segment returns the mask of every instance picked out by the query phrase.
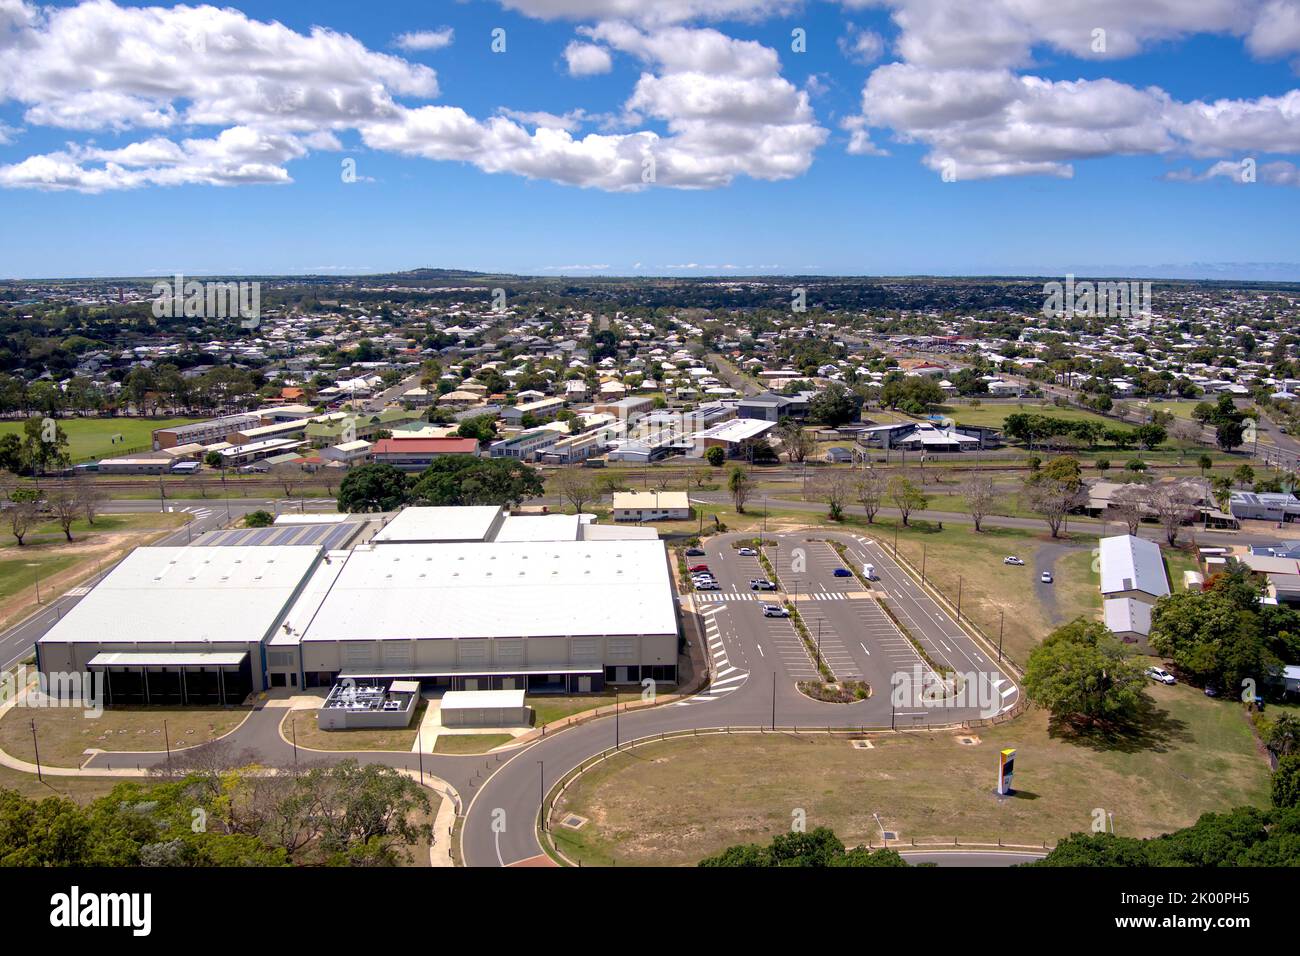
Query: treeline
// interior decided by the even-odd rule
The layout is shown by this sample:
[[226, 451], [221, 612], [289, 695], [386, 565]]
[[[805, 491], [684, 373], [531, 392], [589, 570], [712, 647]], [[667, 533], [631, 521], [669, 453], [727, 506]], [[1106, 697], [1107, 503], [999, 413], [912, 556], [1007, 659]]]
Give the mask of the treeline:
[[851, 867], [906, 867], [910, 865], [895, 851], [887, 849], [872, 850], [862, 845], [848, 850], [829, 827], [818, 827], [808, 832], [793, 832], [777, 835], [769, 845], [747, 844], [734, 845], [714, 856], [703, 859], [698, 865], [702, 867], [803, 867], [826, 868]]
[[1003, 431], [1006, 436], [1031, 448], [1037, 445], [1059, 447], [1065, 445], [1080, 445], [1091, 448], [1100, 445], [1103, 441], [1121, 450], [1139, 447], [1145, 450], [1153, 449], [1168, 440], [1168, 432], [1164, 426], [1156, 423], [1148, 423], [1131, 428], [1108, 426], [1104, 423], [1090, 420], [1074, 420], [1033, 413], [1016, 412], [1008, 415], [1004, 420]]
[[525, 463], [512, 459], [479, 458], [466, 455], [437, 457], [428, 468], [417, 474], [406, 473], [386, 463], [374, 463], [353, 469], [342, 479], [338, 496], [338, 510], [345, 512], [382, 512], [396, 510], [405, 505], [452, 506], [474, 505], [517, 505], [526, 499], [541, 496], [545, 489], [540, 473]]
[[191, 767], [182, 778], [149, 784], [134, 781], [117, 785], [109, 794], [83, 807], [61, 796], [29, 801], [16, 791], [0, 788], [0, 865], [14, 867], [259, 866], [390, 866], [410, 862], [412, 847], [431, 840], [430, 801], [419, 784], [390, 767], [349, 760], [330, 766], [282, 768], [272, 772], [257, 768]]

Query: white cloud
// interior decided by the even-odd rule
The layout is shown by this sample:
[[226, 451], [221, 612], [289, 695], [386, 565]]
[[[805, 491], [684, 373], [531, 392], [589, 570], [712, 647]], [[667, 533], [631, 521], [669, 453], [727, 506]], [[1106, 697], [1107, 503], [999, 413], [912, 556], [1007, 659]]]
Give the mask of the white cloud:
[[929, 145], [924, 164], [966, 180], [1012, 175], [1072, 176], [1076, 160], [1117, 155], [1160, 155], [1173, 153], [1217, 157], [1243, 151], [1300, 152], [1300, 90], [1254, 99], [1179, 102], [1157, 87], [1139, 88], [1109, 79], [1051, 80], [1016, 70], [1030, 65], [1033, 50], [1042, 45], [1080, 57], [1103, 59], [1134, 55], [1150, 42], [1197, 32], [1243, 34], [1266, 17], [1276, 24], [1271, 47], [1254, 38], [1246, 41], [1255, 54], [1279, 55], [1294, 46], [1288, 31], [1296, 0], [1286, 0], [1285, 9], [1257, 0], [994, 0], [977, 6], [954, 0], [884, 0], [901, 31], [896, 47], [904, 61], [875, 68], [864, 84], [861, 115], [841, 125], [851, 133], [849, 152], [873, 154], [874, 144], [864, 138], [869, 127], [889, 129], [896, 141]]
[[584, 110], [579, 109], [560, 115], [542, 111], [519, 111], [506, 108], [500, 108], [498, 114], [526, 125], [555, 129], [559, 129], [574, 132], [590, 119]]
[[883, 38], [874, 31], [863, 29], [850, 23], [846, 34], [838, 38], [837, 44], [842, 54], [854, 62], [865, 65], [879, 60], [884, 53], [885, 45]]
[[568, 44], [564, 52], [569, 74], [576, 77], [604, 74], [612, 70], [612, 59], [609, 51], [597, 45], [573, 41]]
[[[471, 164], [483, 170], [609, 190], [640, 190], [652, 185], [682, 188], [722, 187], [738, 176], [775, 180], [803, 173], [826, 132], [816, 123], [806, 94], [783, 79], [775, 52], [753, 41], [737, 41], [716, 31], [676, 27], [643, 30], [623, 22], [593, 27], [583, 46], [625, 52], [641, 60], [645, 69], [619, 118], [506, 110], [482, 120], [455, 106], [408, 105], [398, 98], [430, 99], [439, 93], [436, 74], [427, 67], [369, 50], [353, 38], [318, 26], [306, 34], [217, 7], [124, 8], [108, 0], [88, 0], [75, 7], [45, 10], [17, 0], [0, 0], [0, 97], [23, 104], [28, 124], [83, 131], [150, 132], [144, 138], [111, 149], [79, 145], [0, 167], [0, 186], [93, 191], [186, 183], [289, 182], [286, 165], [313, 150], [340, 150], [339, 133], [354, 129], [368, 148]], [[664, 123], [667, 133], [636, 129], [574, 136], [585, 121], [638, 126], [644, 115]], [[215, 135], [177, 140], [160, 132], [180, 128], [215, 127]], [[754, 5], [709, 1], [695, 8], [736, 12]], [[410, 34], [398, 39], [406, 47], [430, 48], [429, 34]], [[585, 66], [599, 65], [588, 51]]]
[[660, 25], [684, 23], [688, 21], [728, 19], [758, 21], [772, 16], [788, 14], [803, 7], [800, 0], [501, 0], [502, 6], [535, 18], [547, 20], [561, 19], [579, 21], [616, 20], [630, 20], [646, 25]]
[[418, 31], [403, 33], [396, 38], [395, 43], [399, 48], [409, 51], [432, 51], [442, 49], [451, 45], [454, 40], [454, 29], [450, 27], [444, 27], [435, 31]]
[[1257, 165], [1252, 158], [1240, 160], [1223, 160], [1215, 163], [1200, 172], [1187, 168], [1178, 169], [1166, 174], [1164, 178], [1169, 181], [1180, 182], [1203, 182], [1218, 178], [1225, 178], [1242, 185], [1258, 182], [1274, 185], [1300, 187], [1300, 166], [1287, 161], [1276, 161]]

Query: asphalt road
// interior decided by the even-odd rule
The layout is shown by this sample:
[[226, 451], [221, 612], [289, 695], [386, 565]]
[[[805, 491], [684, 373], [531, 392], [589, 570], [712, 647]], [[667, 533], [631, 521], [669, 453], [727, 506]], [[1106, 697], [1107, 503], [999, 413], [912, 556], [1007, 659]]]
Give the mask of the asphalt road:
[[[737, 556], [732, 544], [742, 537], [733, 533], [710, 540], [705, 556], [691, 561], [708, 564], [723, 587], [720, 592], [701, 592], [696, 606], [716, 682], [701, 695], [665, 706], [597, 719], [535, 742], [512, 755], [472, 794], [461, 833], [464, 860], [472, 866], [512, 865], [536, 860], [543, 855], [534, 830], [542, 793], [586, 759], [628, 741], [686, 730], [714, 728], [890, 726], [891, 714], [901, 727], [951, 723], [981, 715], [981, 708], [922, 703], [892, 712], [889, 676], [895, 663], [885, 639], [906, 642], [882, 614], [885, 630], [868, 630], [850, 606], [879, 611], [874, 597], [866, 597], [856, 579], [833, 576], [838, 559], [812, 558], [812, 552], [830, 547], [803, 534], [776, 535], [777, 568], [796, 566], [795, 548], [809, 550], [796, 605], [801, 611], [816, 606], [835, 614], [823, 628], [822, 639], [829, 663], [831, 640], [844, 649], [844, 667], [858, 664], [874, 685], [871, 699], [850, 704], [829, 704], [812, 700], [796, 690], [796, 681], [809, 673], [809, 657], [788, 621], [763, 617], [763, 599], [749, 589], [749, 580], [763, 576], [757, 559]], [[1019, 691], [1008, 675], [893, 561], [879, 544], [849, 535], [817, 532], [816, 537], [843, 540], [854, 560], [875, 563], [883, 597], [935, 658], [958, 669], [984, 674], [993, 688], [993, 713], [1012, 707]], [[921, 658], [911, 650], [904, 662], [921, 666]]]

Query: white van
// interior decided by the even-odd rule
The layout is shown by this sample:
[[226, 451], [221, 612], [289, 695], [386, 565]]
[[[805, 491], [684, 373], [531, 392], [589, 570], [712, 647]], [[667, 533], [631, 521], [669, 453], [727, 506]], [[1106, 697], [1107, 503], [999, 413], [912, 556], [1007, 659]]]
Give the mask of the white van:
[[869, 563], [863, 565], [863, 574], [866, 579], [870, 581], [877, 580], [874, 565]]

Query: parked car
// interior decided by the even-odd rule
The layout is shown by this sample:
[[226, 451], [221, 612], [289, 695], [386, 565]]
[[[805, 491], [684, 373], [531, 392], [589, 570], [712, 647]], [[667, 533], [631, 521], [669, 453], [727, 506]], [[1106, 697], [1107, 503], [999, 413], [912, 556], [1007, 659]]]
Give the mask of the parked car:
[[836, 568], [833, 572], [833, 576], [838, 577], [852, 577], [852, 572], [845, 568]]
[[707, 581], [712, 582], [716, 580], [711, 574], [705, 573], [701, 574], [692, 575], [692, 582]]
[[709, 572], [710, 570], [707, 564], [696, 564], [688, 568], [688, 571], [692, 573], [705, 572]]
[[1147, 669], [1145, 673], [1150, 678], [1158, 682], [1168, 685], [1172, 685], [1176, 683], [1176, 678], [1167, 671], [1160, 667], [1152, 666]]
[[1020, 566], [1024, 566], [1025, 563], [1022, 558], [1014, 555], [1011, 555], [1004, 558], [1004, 565]]
[[685, 554], [686, 556], [693, 557], [704, 556], [706, 553], [704, 549], [696, 547], [686, 549]]
[[715, 591], [720, 590], [719, 586], [716, 581], [708, 580], [706, 581], [698, 581], [694, 584], [697, 590], [706, 591]]
[[763, 615], [766, 617], [777, 617], [782, 618], [789, 617], [789, 611], [780, 605], [766, 604], [763, 607]]
[[770, 580], [762, 579], [750, 580], [749, 585], [752, 590], [760, 590], [773, 591], [777, 590], [776, 584]]
[[759, 554], [756, 549], [748, 547], [743, 547], [737, 550], [738, 555], [743, 556], [755, 557]]
[[1040, 576], [1041, 583], [1053, 583], [1054, 578], [1051, 571], [1043, 571]]

